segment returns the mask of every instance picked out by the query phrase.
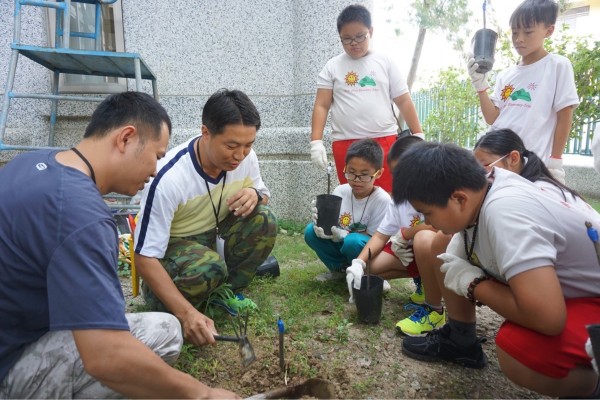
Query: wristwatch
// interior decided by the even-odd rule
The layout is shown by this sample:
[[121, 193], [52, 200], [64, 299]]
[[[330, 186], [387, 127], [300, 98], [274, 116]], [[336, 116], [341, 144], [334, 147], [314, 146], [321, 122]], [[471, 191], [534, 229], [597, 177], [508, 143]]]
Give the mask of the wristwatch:
[[257, 204], [258, 203], [261, 203], [263, 200], [263, 198], [260, 193], [256, 188], [252, 187], [249, 188], [253, 189], [256, 192], [258, 200]]

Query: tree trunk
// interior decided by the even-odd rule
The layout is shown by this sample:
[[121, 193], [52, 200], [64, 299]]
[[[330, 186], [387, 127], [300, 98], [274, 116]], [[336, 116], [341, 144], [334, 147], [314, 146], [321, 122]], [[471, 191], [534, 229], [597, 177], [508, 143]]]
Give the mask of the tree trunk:
[[[411, 63], [411, 67], [407, 79], [407, 85], [410, 92], [414, 83], [423, 46], [427, 29], [421, 26], [419, 29], [418, 37], [415, 46]], [[400, 112], [398, 116], [399, 129], [402, 130], [402, 126], [404, 125], [404, 120]]]

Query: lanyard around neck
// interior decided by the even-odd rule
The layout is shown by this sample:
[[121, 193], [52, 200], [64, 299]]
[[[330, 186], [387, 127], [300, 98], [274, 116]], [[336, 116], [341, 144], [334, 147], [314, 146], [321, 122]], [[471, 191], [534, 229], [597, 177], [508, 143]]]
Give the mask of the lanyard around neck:
[[71, 149], [86, 165], [89, 169], [90, 173], [90, 176], [95, 185], [96, 184], [95, 173], [93, 168], [91, 164], [87, 158], [77, 149], [73, 146]]
[[[203, 180], [204, 180], [211, 204], [215, 218], [216, 224], [216, 235], [220, 238], [219, 223], [219, 217], [222, 201], [222, 197], [226, 180], [226, 170], [223, 176], [222, 187], [219, 199], [218, 205], [219, 206], [215, 207], [209, 186], [208, 182], [204, 176], [202, 176]], [[202, 168], [202, 164], [199, 145], [200, 137], [196, 143], [196, 150], [200, 164], [201, 169], [204, 171]]]

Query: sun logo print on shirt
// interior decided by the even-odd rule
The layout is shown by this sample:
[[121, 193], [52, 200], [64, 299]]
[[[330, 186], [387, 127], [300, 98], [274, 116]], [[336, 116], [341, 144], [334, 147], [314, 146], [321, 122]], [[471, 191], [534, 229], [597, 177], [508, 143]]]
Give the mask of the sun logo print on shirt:
[[348, 212], [344, 212], [340, 217], [339, 220], [339, 224], [340, 226], [345, 228], [349, 226], [351, 224], [352, 220], [352, 216]]
[[506, 101], [514, 91], [514, 86], [510, 85], [507, 85], [502, 89], [501, 94], [501, 99], [504, 101]]
[[510, 84], [505, 86], [501, 93], [501, 97], [505, 102], [509, 97], [513, 101], [519, 100], [523, 100], [531, 103], [531, 96], [529, 92], [523, 88], [515, 91], [514, 86]]
[[418, 215], [414, 215], [411, 220], [410, 223], [410, 227], [413, 227], [421, 223], [422, 222], [420, 216]]
[[350, 86], [354, 86], [358, 83], [359, 79], [358, 74], [353, 71], [351, 71], [347, 73], [345, 77], [345, 83]]

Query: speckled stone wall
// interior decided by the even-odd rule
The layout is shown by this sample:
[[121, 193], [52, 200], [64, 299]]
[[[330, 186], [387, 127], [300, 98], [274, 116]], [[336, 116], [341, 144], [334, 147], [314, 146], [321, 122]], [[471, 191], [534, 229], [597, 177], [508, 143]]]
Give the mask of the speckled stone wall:
[[[248, 94], [259, 110], [263, 123], [255, 148], [259, 156], [263, 177], [273, 194], [271, 203], [279, 217], [303, 221], [308, 220], [310, 201], [315, 195], [326, 191], [326, 175], [310, 162], [309, 147], [310, 124], [317, 75], [327, 60], [342, 51], [336, 28], [336, 17], [347, 4], [361, 3], [371, 7], [372, 1], [312, 0], [293, 0], [283, 1], [257, 0], [250, 2], [240, 0], [210, 1], [174, 1], [122, 0], [125, 51], [139, 53], [157, 76], [160, 100], [171, 116], [173, 123], [172, 146], [198, 134], [203, 104], [212, 93], [222, 87], [240, 89]], [[48, 101], [32, 100], [15, 100], [11, 109], [5, 143], [46, 145], [50, 105]], [[70, 146], [79, 140], [95, 104], [63, 102], [59, 106], [56, 146]], [[13, 1], [0, 1], [0, 89], [3, 93], [7, 75], [12, 33]], [[50, 87], [50, 72], [20, 57], [15, 86], [46, 93]], [[23, 16], [23, 42], [42, 45], [47, 39], [47, 23], [43, 9], [28, 7]], [[0, 162], [12, 158], [12, 152], [1, 152]], [[146, 83], [143, 91], [151, 92], [150, 85]], [[129, 88], [134, 90], [134, 82], [129, 82]], [[331, 185], [338, 184], [335, 176]], [[326, 132], [326, 144], [330, 146]]]

